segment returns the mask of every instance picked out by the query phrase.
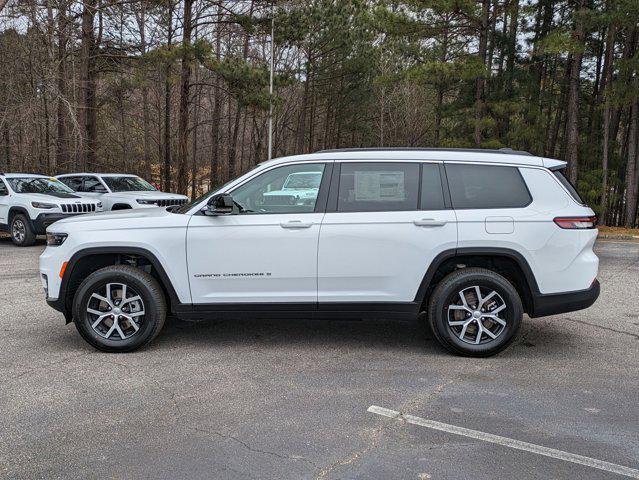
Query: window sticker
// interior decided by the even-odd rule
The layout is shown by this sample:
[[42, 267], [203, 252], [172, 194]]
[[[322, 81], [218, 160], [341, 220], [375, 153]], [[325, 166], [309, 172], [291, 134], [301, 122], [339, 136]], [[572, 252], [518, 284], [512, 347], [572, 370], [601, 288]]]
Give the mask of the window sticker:
[[355, 171], [355, 201], [405, 201], [404, 176], [404, 171], [386, 171], [382, 172], [360, 171]]

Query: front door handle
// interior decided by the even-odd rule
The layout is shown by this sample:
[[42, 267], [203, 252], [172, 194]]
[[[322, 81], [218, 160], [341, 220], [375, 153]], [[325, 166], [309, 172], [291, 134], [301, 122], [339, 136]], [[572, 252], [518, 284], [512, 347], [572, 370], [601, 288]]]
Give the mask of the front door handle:
[[290, 220], [292, 221], [285, 222], [281, 222], [280, 225], [282, 228], [293, 229], [300, 229], [309, 228], [314, 224], [311, 222], [303, 222], [299, 220]]
[[447, 221], [440, 221], [430, 218], [426, 218], [422, 219], [413, 221], [414, 225], [422, 227], [439, 227], [443, 226], [447, 224]]

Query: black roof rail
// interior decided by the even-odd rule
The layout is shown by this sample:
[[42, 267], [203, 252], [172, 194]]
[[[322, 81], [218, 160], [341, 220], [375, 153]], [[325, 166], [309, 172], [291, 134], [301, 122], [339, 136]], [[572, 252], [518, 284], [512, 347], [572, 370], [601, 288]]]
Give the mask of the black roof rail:
[[529, 156], [534, 156], [530, 152], [510, 149], [512, 148], [488, 149], [466, 148], [447, 148], [425, 147], [371, 147], [367, 148], [350, 148], [330, 149], [317, 151], [316, 153], [354, 152], [390, 151], [426, 151], [463, 152], [486, 153], [503, 154]]

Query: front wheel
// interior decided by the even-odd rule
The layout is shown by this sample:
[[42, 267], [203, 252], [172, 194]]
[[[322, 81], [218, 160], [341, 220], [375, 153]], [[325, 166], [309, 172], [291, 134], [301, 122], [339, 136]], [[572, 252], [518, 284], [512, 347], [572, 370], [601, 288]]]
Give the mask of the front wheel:
[[75, 295], [73, 305], [73, 317], [77, 330], [86, 341], [99, 350], [110, 352], [129, 352], [145, 346], [155, 338], [162, 328], [166, 317], [166, 302], [163, 291], [154, 277], [140, 269], [123, 265], [116, 265], [103, 268], [93, 273], [82, 282]]
[[14, 244], [22, 247], [34, 245], [36, 240], [35, 232], [32, 230], [30, 222], [26, 216], [22, 214], [16, 214], [12, 219], [10, 227], [11, 238]]
[[514, 286], [504, 277], [490, 270], [479, 268], [465, 268], [454, 272], [445, 277], [436, 287], [430, 299], [428, 309], [428, 319], [431, 330], [438, 341], [448, 350], [457, 354], [478, 357], [491, 356], [505, 349], [513, 340], [520, 327], [523, 314], [522, 302]]

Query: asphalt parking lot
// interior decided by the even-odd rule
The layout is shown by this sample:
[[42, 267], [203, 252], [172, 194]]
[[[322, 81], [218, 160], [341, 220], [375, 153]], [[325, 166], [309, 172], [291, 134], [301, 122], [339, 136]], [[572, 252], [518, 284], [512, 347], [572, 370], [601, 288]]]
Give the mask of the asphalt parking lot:
[[[595, 249], [601, 260], [602, 295], [596, 304], [586, 311], [533, 320], [526, 318], [518, 342], [497, 357], [479, 360], [455, 357], [445, 353], [419, 325], [386, 322], [294, 321], [230, 321], [190, 323], [170, 319], [157, 340], [145, 351], [122, 355], [98, 353], [83, 342], [72, 325], [65, 326], [62, 316], [46, 305], [37, 272], [37, 258], [44, 245], [19, 249], [2, 237], [0, 249], [0, 478], [69, 478], [396, 479], [471, 479], [628, 478], [639, 466], [639, 243], [600, 242]], [[626, 476], [607, 470], [430, 427], [407, 417], [391, 418], [366, 411], [373, 405], [429, 420], [627, 467]]]

